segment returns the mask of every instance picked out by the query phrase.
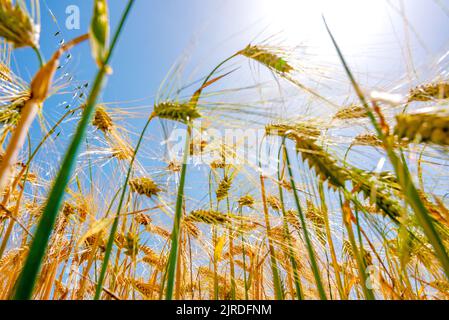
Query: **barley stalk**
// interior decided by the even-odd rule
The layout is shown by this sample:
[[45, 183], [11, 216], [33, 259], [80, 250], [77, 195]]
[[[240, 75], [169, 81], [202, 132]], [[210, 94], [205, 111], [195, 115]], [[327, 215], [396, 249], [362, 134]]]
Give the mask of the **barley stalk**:
[[51, 231], [61, 204], [65, 188], [68, 183], [80, 145], [93, 112], [96, 101], [100, 93], [106, 72], [106, 65], [108, 64], [124, 24], [134, 0], [130, 0], [127, 6], [112, 43], [109, 49], [104, 65], [98, 73], [79, 125], [70, 145], [48, 198], [42, 217], [36, 232], [34, 240], [30, 248], [30, 252], [26, 261], [16, 288], [14, 299], [22, 300], [31, 298], [36, 278], [39, 271]]
[[0, 169], [0, 193], [4, 190], [6, 184], [10, 178], [12, 167], [17, 161], [18, 155], [25, 141], [26, 137], [40, 106], [46, 98], [55, 72], [59, 64], [59, 58], [63, 53], [79, 43], [87, 39], [86, 34], [73, 40], [58, 50], [53, 56], [49, 63], [41, 68], [34, 78], [31, 84], [31, 98], [25, 104], [21, 111], [20, 119], [5, 153], [4, 159], [1, 164]]
[[268, 240], [268, 244], [270, 257], [270, 260], [273, 277], [273, 282], [274, 286], [275, 296], [277, 300], [283, 300], [284, 298], [283, 288], [282, 288], [276, 256], [273, 245], [272, 240], [271, 227], [269, 217], [268, 201], [267, 200], [265, 188], [265, 179], [261, 172], [260, 177], [261, 190], [263, 206], [265, 222], [266, 232]]
[[[290, 235], [290, 232], [287, 221], [287, 215], [284, 203], [284, 199], [283, 186], [278, 185], [280, 200], [281, 208], [283, 216], [283, 221], [284, 235], [287, 240], [287, 244], [288, 254], [290, 261], [291, 266], [293, 273], [294, 283], [295, 281], [296, 296], [298, 300], [304, 300], [304, 292], [298, 271], [298, 265], [293, 252], [293, 247]], [[282, 157], [283, 153], [283, 147], [281, 146], [278, 156], [279, 161], [278, 166], [278, 179], [283, 181], [283, 173], [281, 173], [281, 162], [284, 163], [284, 158]]]
[[404, 194], [407, 201], [414, 211], [426, 235], [433, 247], [437, 256], [443, 267], [446, 276], [449, 280], [449, 256], [442, 241], [440, 236], [436, 230], [428, 211], [419, 197], [418, 191], [415, 186], [405, 161], [399, 158], [392, 148], [392, 138], [385, 135], [369, 106], [362, 91], [356, 81], [339, 47], [326, 22], [323, 18], [326, 28], [337, 51], [339, 57], [354, 89], [365, 108], [372, 123], [379, 137], [383, 142], [390, 161], [394, 168], [402, 188]]
[[284, 137], [282, 142], [282, 146], [284, 155], [287, 165], [287, 169], [290, 177], [290, 181], [293, 191], [295, 202], [300, 220], [306, 245], [308, 252], [309, 257], [317, 288], [319, 296], [321, 300], [327, 300], [326, 293], [325, 293], [321, 278], [320, 271], [318, 267], [316, 256], [313, 247], [308, 231], [305, 219], [301, 206], [294, 179], [293, 172], [285, 142], [286, 137]]

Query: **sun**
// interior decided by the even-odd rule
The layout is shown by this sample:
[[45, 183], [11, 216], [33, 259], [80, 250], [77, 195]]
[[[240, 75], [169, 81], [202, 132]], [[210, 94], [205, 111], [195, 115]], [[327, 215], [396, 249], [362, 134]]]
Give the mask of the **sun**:
[[268, 22], [270, 31], [275, 32], [281, 31], [288, 43], [293, 45], [306, 41], [313, 45], [320, 46], [329, 42], [329, 38], [325, 31], [322, 19], [323, 14], [341, 45], [350, 53], [356, 53], [357, 50], [362, 50], [361, 46], [365, 46], [385, 31], [388, 20], [388, 5], [387, 1], [381, 0], [343, 0], [339, 1], [331, 0], [262, 0], [260, 8], [261, 14]]

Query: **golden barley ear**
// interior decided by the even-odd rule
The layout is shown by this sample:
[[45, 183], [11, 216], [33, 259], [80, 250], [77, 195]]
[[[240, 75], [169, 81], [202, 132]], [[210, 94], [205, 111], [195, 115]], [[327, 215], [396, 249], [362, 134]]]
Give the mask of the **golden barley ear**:
[[150, 198], [154, 196], [156, 196], [162, 191], [160, 187], [150, 178], [146, 177], [143, 177], [139, 178], [130, 179], [129, 184], [132, 191], [139, 194], [140, 195], [144, 195]]
[[281, 204], [280, 199], [273, 195], [269, 195], [267, 198], [267, 202], [270, 207], [274, 210], [276, 211], [280, 211], [281, 209]]
[[5, 105], [0, 108], [0, 124], [1, 124], [7, 127], [11, 127], [16, 126], [20, 118], [21, 111], [25, 105], [25, 103], [29, 100], [31, 96], [29, 91], [24, 93], [20, 95], [11, 100], [9, 104]]
[[427, 84], [416, 87], [410, 90], [409, 95], [409, 102], [426, 102], [434, 100], [440, 100], [449, 99], [449, 82], [440, 82]]
[[113, 121], [112, 119], [103, 106], [97, 106], [94, 117], [92, 123], [92, 125], [96, 127], [99, 130], [105, 133], [110, 132], [113, 126]]
[[449, 115], [438, 113], [432, 114], [426, 113], [428, 114], [421, 113], [423, 114], [401, 114], [396, 117], [397, 123], [395, 129], [395, 135], [400, 139], [407, 139], [408, 141], [420, 143], [420, 142], [427, 143], [431, 143], [444, 146], [449, 146]]
[[39, 0], [33, 0], [32, 4], [37, 14], [33, 19], [30, 15], [24, 1], [0, 0], [0, 37], [13, 44], [15, 48], [27, 47], [38, 48], [39, 46], [40, 27], [39, 22]]
[[216, 195], [217, 201], [219, 201], [224, 200], [227, 196], [228, 198], [230, 187], [231, 189], [232, 181], [230, 178], [226, 177], [222, 180], [221, 180], [216, 191]]
[[357, 136], [356, 136], [351, 144], [355, 145], [368, 146], [378, 147], [382, 147], [383, 145], [382, 139], [381, 141], [376, 134], [361, 134]]
[[181, 170], [181, 165], [178, 163], [174, 161], [170, 161], [167, 167], [167, 170], [173, 173], [180, 172]]
[[[0, 93], [1, 99], [0, 106], [0, 125], [2, 125], [2, 132], [16, 126], [20, 118], [20, 115], [27, 101], [31, 100], [31, 92], [28, 84], [27, 84], [10, 69], [8, 59], [3, 60], [5, 61], [0, 61]], [[7, 45], [5, 49], [9, 54], [9, 49]]]
[[297, 230], [302, 230], [302, 228], [301, 223], [299, 219], [298, 214], [295, 210], [291, 209], [290, 209], [286, 211], [286, 221], [290, 224]]
[[146, 226], [150, 225], [152, 223], [152, 219], [147, 215], [141, 212], [137, 214], [134, 217], [135, 220], [139, 225]]
[[313, 125], [309, 123], [303, 122], [297, 122], [292, 124], [282, 123], [274, 123], [270, 124], [265, 127], [265, 131], [267, 135], [274, 135], [282, 137], [286, 136], [290, 139], [294, 139], [298, 136], [303, 136], [311, 138], [315, 138], [320, 137], [321, 133], [320, 129]]
[[181, 103], [166, 101], [167, 102], [162, 102], [154, 106], [154, 115], [159, 118], [186, 123], [202, 117], [197, 108], [196, 105], [189, 103]]
[[12, 82], [11, 74], [11, 70], [10, 69], [7, 65], [0, 61], [0, 80], [8, 82]]
[[368, 114], [363, 106], [355, 105], [349, 105], [351, 106], [344, 107], [337, 112], [334, 117], [334, 119], [345, 120], [355, 119], [366, 118], [368, 117]]
[[193, 222], [188, 220], [184, 220], [183, 222], [183, 226], [188, 234], [193, 237], [193, 238], [198, 239], [200, 238], [202, 234], [200, 230]]
[[238, 201], [239, 207], [243, 208], [244, 207], [252, 208], [254, 205], [255, 201], [254, 197], [248, 194], [249, 195], [247, 195], [240, 197]]
[[224, 159], [219, 159], [221, 160], [215, 160], [210, 163], [210, 165], [211, 169], [215, 170], [220, 169], [225, 169], [226, 167], [227, 166], [225, 161], [222, 160]]
[[134, 151], [131, 146], [130, 146], [126, 143], [120, 140], [118, 141], [113, 141], [112, 144], [112, 157], [113, 157], [120, 161], [128, 160], [129, 161], [133, 158]]
[[152, 296], [153, 292], [158, 292], [159, 290], [159, 286], [139, 280], [130, 278], [127, 282], [131, 283], [132, 286], [141, 294], [146, 298], [148, 298]]

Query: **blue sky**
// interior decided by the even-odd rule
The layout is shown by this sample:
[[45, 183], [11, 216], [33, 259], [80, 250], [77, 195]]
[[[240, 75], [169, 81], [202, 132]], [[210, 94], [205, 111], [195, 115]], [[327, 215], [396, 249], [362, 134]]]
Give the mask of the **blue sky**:
[[[405, 61], [411, 57], [417, 66], [431, 62], [447, 51], [449, 44], [445, 30], [449, 30], [449, 0], [404, 0], [405, 20], [401, 15], [401, 1], [365, 0], [317, 1], [295, 0], [188, 0], [137, 0], [129, 18], [112, 60], [113, 73], [109, 78], [101, 99], [106, 102], [128, 102], [143, 98], [148, 106], [147, 116], [151, 113], [151, 106], [160, 84], [175, 61], [185, 53], [189, 54], [187, 73], [191, 80], [196, 80], [206, 75], [219, 61], [252, 43], [266, 42], [274, 45], [299, 46], [306, 48], [315, 62], [325, 62], [341, 72], [341, 67], [325, 31], [321, 17], [323, 12], [339, 43], [359, 75], [369, 74], [374, 80], [374, 85], [392, 86], [399, 85], [398, 79], [406, 75], [410, 67]], [[42, 25], [41, 48], [47, 58], [55, 51], [62, 37], [67, 41], [87, 31], [90, 23], [93, 0], [42, 0]], [[89, 45], [84, 44], [72, 52], [73, 58], [64, 70], [73, 74], [74, 79], [82, 83], [92, 80], [97, 69], [91, 58]], [[15, 52], [15, 60], [20, 66], [20, 73], [25, 80], [29, 80], [36, 70], [36, 59], [30, 50], [22, 49]], [[73, 4], [80, 8], [81, 30], [68, 30], [65, 26], [66, 8]], [[111, 24], [113, 31], [125, 6], [126, 0], [109, 0]], [[68, 101], [70, 97], [60, 97], [47, 101], [43, 113], [51, 117], [55, 107], [60, 115], [64, 106], [54, 102]], [[139, 132], [146, 117], [143, 111], [141, 120], [132, 128], [134, 132]], [[423, 68], [422, 78], [432, 77], [432, 72]], [[52, 11], [58, 22], [59, 28], [51, 18], [48, 9]], [[410, 54], [406, 49], [408, 44], [412, 49]], [[62, 32], [60, 36], [53, 36], [58, 31]]]
[[[216, 0], [212, 1], [198, 0], [169, 0], [165, 1], [137, 0], [113, 60], [114, 75], [109, 79], [103, 99], [110, 101], [121, 101], [154, 96], [160, 83], [176, 59], [187, 50], [191, 52], [192, 58], [189, 65], [193, 68], [200, 67], [202, 76], [208, 68], [253, 40], [265, 40], [256, 36], [262, 32], [266, 35], [282, 33], [278, 37], [280, 43], [301, 44], [304, 40], [312, 45], [320, 39], [321, 44], [328, 42], [319, 13], [324, 12], [343, 48], [356, 54], [365, 52], [366, 43], [374, 44], [376, 50], [372, 55], [378, 60], [399, 52], [399, 42], [395, 43], [391, 31], [394, 24], [399, 39], [403, 38], [402, 21], [393, 7], [399, 8], [399, 1], [392, 1], [389, 7], [385, 1], [375, 0], [324, 1], [322, 6], [316, 6], [321, 1], [287, 0], [282, 1], [270, 0]], [[437, 1], [449, 8], [449, 1], [443, 0], [404, 0], [408, 21], [413, 28], [409, 36], [416, 49], [415, 54], [419, 54], [418, 59], [440, 52], [447, 48], [447, 39], [443, 30], [449, 30], [449, 16], [437, 5]], [[57, 39], [49, 35], [57, 30], [46, 8], [50, 8], [56, 17], [66, 41], [88, 30], [92, 9], [92, 0], [44, 0], [42, 4], [42, 30], [41, 47], [48, 58], [57, 46]], [[96, 68], [90, 59], [88, 46], [84, 45], [74, 53], [78, 79], [91, 79]], [[67, 30], [64, 26], [67, 15], [65, 11], [68, 5], [78, 5], [81, 13], [81, 30]], [[109, 1], [112, 26], [116, 25], [126, 1], [122, 0]], [[428, 53], [419, 45], [418, 38], [427, 46]], [[322, 56], [334, 53], [325, 51]], [[18, 57], [29, 53], [20, 52]], [[367, 66], [358, 65], [362, 70]], [[34, 68], [29, 66], [31, 75]]]

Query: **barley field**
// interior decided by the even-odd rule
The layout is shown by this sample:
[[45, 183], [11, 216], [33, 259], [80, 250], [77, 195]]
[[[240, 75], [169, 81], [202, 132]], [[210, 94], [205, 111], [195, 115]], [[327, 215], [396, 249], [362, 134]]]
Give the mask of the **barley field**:
[[200, 1], [92, 0], [88, 1], [48, 0], [0, 0], [0, 300], [445, 300], [449, 298], [449, 35], [449, 0], [328, 0]]

